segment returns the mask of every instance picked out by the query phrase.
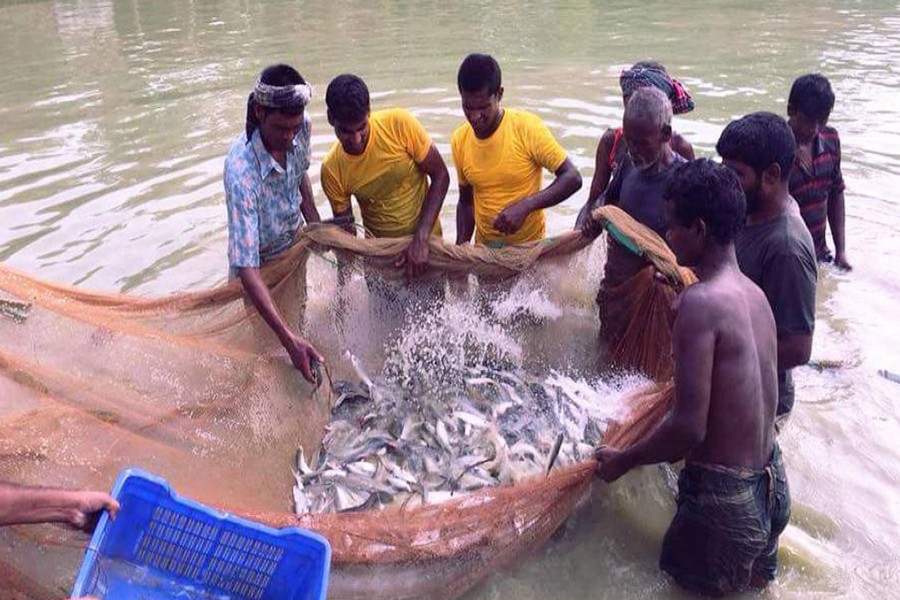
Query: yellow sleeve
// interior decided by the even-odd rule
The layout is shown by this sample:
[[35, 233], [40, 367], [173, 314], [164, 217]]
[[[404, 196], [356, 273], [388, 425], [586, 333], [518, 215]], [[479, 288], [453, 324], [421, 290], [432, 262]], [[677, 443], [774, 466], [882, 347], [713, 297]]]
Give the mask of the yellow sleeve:
[[416, 163], [421, 163], [426, 157], [430, 149], [432, 142], [427, 132], [422, 124], [410, 113], [404, 110], [397, 110], [395, 116], [395, 129], [401, 142]]
[[451, 135], [451, 148], [453, 159], [457, 174], [458, 184], [461, 186], [470, 186], [464, 175], [463, 170], [463, 154], [462, 150], [463, 140], [463, 131], [461, 126]]
[[350, 192], [344, 189], [337, 174], [336, 159], [331, 152], [323, 161], [321, 168], [321, 173], [320, 177], [322, 187], [331, 206], [334, 214], [345, 213], [351, 209]]
[[567, 157], [566, 152], [558, 142], [544, 122], [538, 116], [533, 116], [527, 122], [528, 129], [526, 135], [530, 155], [534, 161], [553, 173], [560, 168]]

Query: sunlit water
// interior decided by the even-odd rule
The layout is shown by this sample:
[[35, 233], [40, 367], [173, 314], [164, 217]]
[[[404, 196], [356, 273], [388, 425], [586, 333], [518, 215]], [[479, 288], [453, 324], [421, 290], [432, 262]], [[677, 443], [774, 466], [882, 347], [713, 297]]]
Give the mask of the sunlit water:
[[[780, 580], [765, 595], [774, 598], [900, 597], [900, 444], [900, 386], [876, 375], [880, 367], [900, 372], [900, 352], [896, 351], [900, 242], [897, 191], [900, 186], [900, 9], [892, 2], [637, 3], [435, 2], [170, 2], [85, 0], [66, 2], [2, 3], [0, 15], [0, 260], [51, 280], [149, 295], [211, 286], [224, 280], [226, 231], [221, 176], [224, 152], [242, 126], [246, 95], [260, 67], [277, 60], [293, 63], [315, 86], [312, 178], [322, 213], [330, 213], [318, 183], [318, 162], [334, 139], [324, 118], [323, 90], [331, 76], [347, 71], [361, 74], [372, 88], [375, 107], [406, 106], [421, 119], [449, 163], [449, 135], [462, 118], [455, 87], [456, 66], [468, 51], [494, 52], [504, 67], [505, 103], [541, 113], [587, 180], [580, 194], [548, 212], [550, 233], [569, 229], [588, 189], [597, 137], [622, 117], [616, 77], [623, 66], [646, 57], [661, 60], [693, 92], [698, 109], [674, 123], [702, 155], [711, 155], [718, 134], [731, 117], [762, 109], [783, 113], [790, 82], [799, 74], [820, 69], [831, 78], [838, 98], [832, 122], [842, 135], [847, 196], [849, 257], [856, 270], [844, 275], [826, 267], [821, 270], [814, 358], [844, 361], [838, 370], [797, 369], [798, 406], [782, 441], [795, 503], [792, 525], [784, 536]], [[655, 469], [645, 469], [612, 486], [596, 485], [593, 503], [547, 551], [475, 590], [479, 598], [678, 598], [681, 594], [656, 570], [656, 556], [673, 504]], [[441, 214], [446, 238], [454, 239], [455, 182]]]

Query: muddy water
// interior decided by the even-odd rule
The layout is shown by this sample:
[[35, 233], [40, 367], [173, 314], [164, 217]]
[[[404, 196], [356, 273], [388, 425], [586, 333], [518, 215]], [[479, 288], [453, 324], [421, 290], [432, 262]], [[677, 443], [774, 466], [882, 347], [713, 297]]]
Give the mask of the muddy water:
[[[324, 118], [323, 94], [329, 78], [345, 70], [363, 75], [372, 88], [375, 107], [406, 106], [422, 120], [449, 162], [449, 135], [462, 118], [454, 85], [457, 62], [470, 50], [493, 52], [504, 66], [505, 103], [541, 113], [586, 178], [590, 178], [597, 137], [622, 117], [616, 75], [628, 63], [651, 57], [662, 61], [694, 93], [697, 109], [674, 123], [702, 155], [711, 155], [720, 130], [731, 117], [756, 110], [783, 112], [790, 83], [800, 73], [819, 69], [831, 78], [838, 98], [832, 122], [842, 135], [847, 196], [849, 260], [857, 267], [850, 275], [821, 269], [814, 358], [843, 361], [842, 369], [797, 369], [798, 407], [782, 442], [795, 499], [794, 523], [785, 535], [779, 583], [765, 594], [773, 598], [900, 597], [900, 424], [900, 386], [876, 375], [879, 368], [900, 372], [897, 307], [900, 300], [898, 189], [900, 182], [900, 12], [895, 2], [658, 3], [418, 2], [345, 3], [323, 2], [156, 2], [87, 0], [0, 4], [0, 261], [55, 280], [103, 289], [153, 294], [212, 285], [224, 280], [226, 235], [221, 177], [223, 154], [241, 127], [246, 95], [259, 68], [275, 60], [293, 62], [315, 86], [312, 178], [322, 212], [329, 213], [318, 185], [318, 162], [334, 139]], [[654, 469], [646, 469], [610, 488], [597, 486], [592, 504], [570, 531], [538, 557], [478, 588], [475, 598], [636, 598], [681, 597], [656, 569], [656, 553], [673, 505]], [[578, 196], [549, 211], [550, 233], [569, 229], [589, 185]], [[455, 183], [441, 213], [446, 237], [454, 238]]]

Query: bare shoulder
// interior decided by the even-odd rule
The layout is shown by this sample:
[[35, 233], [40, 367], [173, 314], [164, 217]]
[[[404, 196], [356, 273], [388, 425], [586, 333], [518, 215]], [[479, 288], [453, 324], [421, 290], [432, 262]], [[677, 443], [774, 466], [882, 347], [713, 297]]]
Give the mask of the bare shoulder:
[[689, 326], [692, 330], [699, 327], [708, 328], [713, 324], [718, 314], [721, 301], [719, 292], [715, 284], [704, 282], [698, 282], [682, 292], [677, 301], [677, 314], [675, 324], [676, 330], [680, 326]]
[[700, 281], [686, 288], [680, 295], [679, 304], [680, 308], [688, 308], [692, 310], [701, 310], [707, 308], [711, 305], [715, 304], [715, 299], [717, 295], [717, 284], [704, 281]]
[[764, 312], [771, 313], [771, 307], [768, 299], [763, 290], [753, 281], [741, 273], [739, 279], [742, 294], [748, 304], [753, 308]]
[[605, 130], [600, 139], [600, 145], [610, 149], [614, 143], [616, 135], [616, 130], [612, 128], [609, 128]]

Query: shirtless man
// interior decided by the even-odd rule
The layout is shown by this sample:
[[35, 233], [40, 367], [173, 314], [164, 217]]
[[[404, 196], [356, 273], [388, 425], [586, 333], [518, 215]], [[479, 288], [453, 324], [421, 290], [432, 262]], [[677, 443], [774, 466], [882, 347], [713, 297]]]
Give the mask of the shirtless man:
[[685, 588], [696, 593], [717, 596], [765, 585], [775, 576], [778, 538], [789, 520], [790, 502], [785, 473], [775, 438], [774, 421], [777, 402], [777, 341], [774, 317], [764, 294], [738, 267], [734, 241], [743, 224], [746, 204], [737, 176], [727, 168], [701, 159], [678, 168], [667, 191], [666, 212], [669, 242], [681, 264], [694, 267], [700, 281], [681, 295], [674, 326], [675, 400], [670, 414], [652, 434], [625, 451], [602, 447], [597, 451], [599, 477], [611, 483], [636, 466], [686, 459], [679, 480], [678, 509], [663, 541], [659, 566]]

